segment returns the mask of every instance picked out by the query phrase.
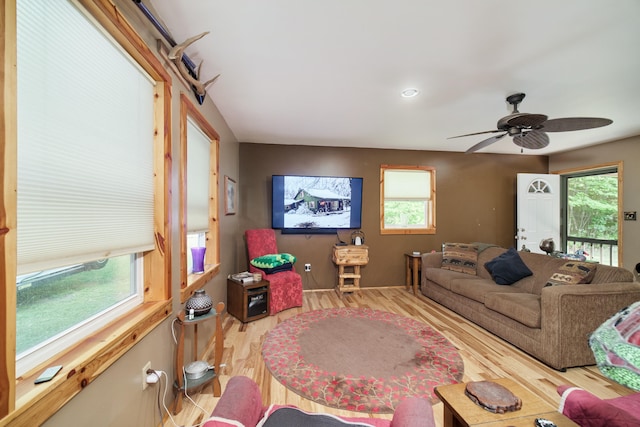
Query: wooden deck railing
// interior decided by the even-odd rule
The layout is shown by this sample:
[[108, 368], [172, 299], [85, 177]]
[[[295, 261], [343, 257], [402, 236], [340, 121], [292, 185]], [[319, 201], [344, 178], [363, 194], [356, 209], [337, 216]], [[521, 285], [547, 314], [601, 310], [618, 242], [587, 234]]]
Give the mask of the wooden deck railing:
[[580, 250], [584, 250], [587, 260], [596, 261], [599, 263], [614, 266], [618, 266], [618, 244], [617, 240], [610, 240], [592, 239], [572, 237], [567, 237], [567, 253], [574, 253]]

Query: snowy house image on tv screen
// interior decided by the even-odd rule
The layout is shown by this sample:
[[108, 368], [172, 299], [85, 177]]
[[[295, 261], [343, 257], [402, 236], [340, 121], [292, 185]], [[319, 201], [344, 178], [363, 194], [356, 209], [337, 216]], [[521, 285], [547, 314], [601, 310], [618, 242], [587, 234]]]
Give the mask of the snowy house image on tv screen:
[[284, 225], [288, 228], [349, 228], [351, 217], [350, 211], [351, 187], [350, 178], [334, 177], [308, 177], [286, 176], [284, 181], [285, 193], [284, 202], [285, 206]]

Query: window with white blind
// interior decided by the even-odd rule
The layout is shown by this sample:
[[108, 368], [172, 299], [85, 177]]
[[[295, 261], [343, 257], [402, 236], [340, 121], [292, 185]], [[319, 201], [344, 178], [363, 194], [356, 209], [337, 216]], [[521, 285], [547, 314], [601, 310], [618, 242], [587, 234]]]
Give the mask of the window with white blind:
[[435, 169], [427, 166], [406, 166], [382, 165], [380, 170], [381, 218], [380, 230], [382, 234], [435, 234]]
[[[182, 273], [181, 290], [181, 301], [185, 301], [193, 292], [219, 271], [218, 186], [218, 158], [219, 136], [196, 107], [185, 94], [181, 94], [181, 150], [183, 154], [181, 164], [181, 179], [186, 181], [181, 183], [183, 205], [181, 223], [185, 224], [181, 245], [182, 250], [181, 269]], [[204, 272], [193, 272], [194, 263], [191, 249], [196, 247], [205, 248]]]
[[16, 5], [17, 87], [17, 177], [16, 354], [16, 374], [20, 375], [72, 346], [142, 304], [144, 300], [144, 279], [160, 300], [165, 294], [163, 273], [158, 273], [159, 283], [144, 277], [144, 256], [154, 252], [157, 237], [154, 233], [157, 213], [165, 199], [157, 196], [158, 174], [162, 180], [165, 173], [157, 171], [156, 119], [164, 115], [157, 112], [158, 76], [153, 77], [108, 33], [76, 3], [64, 0], [18, 0]]
[[[153, 224], [153, 102], [154, 84], [131, 59], [73, 5], [67, 2], [19, 1], [17, 5], [18, 101], [17, 284], [17, 314], [16, 329], [18, 373], [36, 365], [95, 329], [95, 325], [142, 301], [141, 269], [136, 267], [136, 255], [154, 247]], [[76, 79], [78, 75], [92, 76], [92, 79]]]

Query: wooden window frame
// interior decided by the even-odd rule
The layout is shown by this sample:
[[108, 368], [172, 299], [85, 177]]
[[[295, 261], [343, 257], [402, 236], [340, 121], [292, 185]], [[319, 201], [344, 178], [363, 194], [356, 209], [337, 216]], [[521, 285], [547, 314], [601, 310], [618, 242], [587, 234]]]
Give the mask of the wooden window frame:
[[3, 297], [0, 319], [0, 424], [11, 423], [18, 425], [40, 425], [74, 396], [80, 392], [145, 336], [172, 314], [171, 283], [170, 198], [171, 168], [171, 78], [160, 62], [119, 11], [109, 0], [76, 0], [131, 56], [156, 82], [154, 97], [154, 148], [155, 198], [154, 217], [155, 249], [144, 253], [144, 302], [138, 307], [47, 362], [46, 366], [57, 364], [63, 365], [63, 370], [50, 382], [34, 386], [33, 382], [43, 367], [29, 371], [19, 378], [15, 378], [16, 302], [16, 247], [17, 132], [16, 101], [17, 94], [16, 1], [3, 1], [0, 7], [0, 20], [4, 25], [0, 50], [3, 63], [3, 79], [0, 91], [4, 100], [0, 125], [0, 162], [2, 169], [0, 176], [0, 259], [4, 272], [0, 277], [0, 293]]
[[[428, 166], [419, 166], [413, 165], [409, 166], [403, 165], [390, 165], [384, 164], [380, 166], [380, 233], [383, 235], [390, 235], [397, 234], [401, 235], [422, 234], [436, 234], [436, 183], [435, 168]], [[388, 170], [425, 171], [430, 173], [430, 202], [427, 208], [427, 225], [423, 228], [385, 228], [385, 210], [384, 206], [385, 202], [385, 191], [384, 193], [385, 173]]]
[[[180, 286], [180, 300], [183, 304], [193, 293], [216, 275], [220, 269], [220, 238], [218, 217], [219, 213], [219, 181], [219, 146], [220, 136], [204, 117], [186, 94], [180, 93], [180, 151], [181, 155], [180, 168], [180, 184], [181, 192], [180, 199], [179, 220], [181, 225], [180, 248], [181, 281]], [[187, 121], [189, 117], [211, 141], [210, 149], [209, 198], [209, 217], [208, 230], [206, 234], [205, 271], [202, 273], [194, 274], [187, 271], [187, 214], [186, 192], [187, 176]]]

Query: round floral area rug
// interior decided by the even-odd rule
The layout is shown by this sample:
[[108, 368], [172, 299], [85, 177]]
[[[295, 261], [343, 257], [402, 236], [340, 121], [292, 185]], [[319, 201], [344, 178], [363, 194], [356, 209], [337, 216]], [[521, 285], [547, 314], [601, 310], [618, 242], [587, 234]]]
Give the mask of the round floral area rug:
[[336, 308], [308, 312], [298, 315], [279, 324], [268, 333], [262, 348], [263, 357], [268, 368], [275, 378], [289, 389], [306, 398], [326, 406], [353, 411], [372, 413], [393, 413], [398, 403], [405, 397], [418, 396], [436, 403], [437, 399], [432, 391], [435, 386], [461, 382], [464, 366], [458, 351], [448, 340], [427, 324], [393, 313], [363, 308]]

